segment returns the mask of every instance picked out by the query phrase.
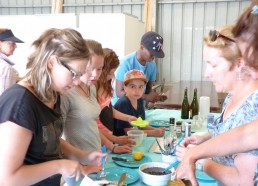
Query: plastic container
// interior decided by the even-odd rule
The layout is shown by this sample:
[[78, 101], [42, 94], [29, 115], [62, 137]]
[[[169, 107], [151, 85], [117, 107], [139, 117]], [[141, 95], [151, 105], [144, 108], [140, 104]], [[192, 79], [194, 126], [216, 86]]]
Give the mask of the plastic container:
[[140, 130], [129, 130], [127, 133], [128, 136], [132, 136], [132, 140], [135, 141], [136, 144], [133, 146], [137, 146], [141, 145], [141, 144], [143, 140], [146, 135], [145, 135], [144, 131]]

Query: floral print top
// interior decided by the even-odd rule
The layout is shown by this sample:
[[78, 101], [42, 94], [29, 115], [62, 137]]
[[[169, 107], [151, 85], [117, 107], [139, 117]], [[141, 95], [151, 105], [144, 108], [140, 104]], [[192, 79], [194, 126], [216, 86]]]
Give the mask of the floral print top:
[[[216, 119], [214, 123], [214, 129], [212, 137], [214, 137], [220, 134], [230, 130], [234, 128], [248, 123], [254, 120], [258, 119], [258, 90], [257, 90], [251, 94], [231, 115], [224, 120], [223, 119], [223, 114], [226, 107], [230, 100], [232, 95], [228, 94], [223, 104], [223, 108], [221, 116]], [[221, 157], [214, 157], [213, 160], [228, 166], [234, 166], [234, 158], [239, 154], [235, 154]], [[258, 149], [242, 153], [240, 154], [249, 154], [258, 156]]]

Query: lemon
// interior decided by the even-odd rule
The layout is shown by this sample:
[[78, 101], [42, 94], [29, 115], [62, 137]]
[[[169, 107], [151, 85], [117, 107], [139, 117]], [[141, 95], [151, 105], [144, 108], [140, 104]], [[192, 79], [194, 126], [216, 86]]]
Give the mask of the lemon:
[[132, 155], [134, 159], [138, 161], [141, 160], [144, 154], [145, 153], [138, 151], [140, 152], [134, 152]]

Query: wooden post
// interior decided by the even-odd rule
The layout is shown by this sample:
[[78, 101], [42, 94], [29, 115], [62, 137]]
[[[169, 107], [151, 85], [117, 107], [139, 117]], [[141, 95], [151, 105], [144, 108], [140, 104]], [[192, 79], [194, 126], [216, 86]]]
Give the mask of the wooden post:
[[52, 12], [51, 10], [52, 14], [62, 13], [63, 11], [63, 0], [52, 0]]
[[145, 0], [144, 5], [144, 28], [145, 32], [153, 30], [152, 29], [152, 0]]

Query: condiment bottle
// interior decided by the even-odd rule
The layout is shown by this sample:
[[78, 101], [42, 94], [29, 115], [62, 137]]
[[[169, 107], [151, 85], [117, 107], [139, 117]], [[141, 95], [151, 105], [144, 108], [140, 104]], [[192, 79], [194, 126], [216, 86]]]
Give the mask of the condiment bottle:
[[182, 134], [182, 121], [177, 121], [176, 124], [176, 134], [177, 138], [181, 138], [180, 137]]

